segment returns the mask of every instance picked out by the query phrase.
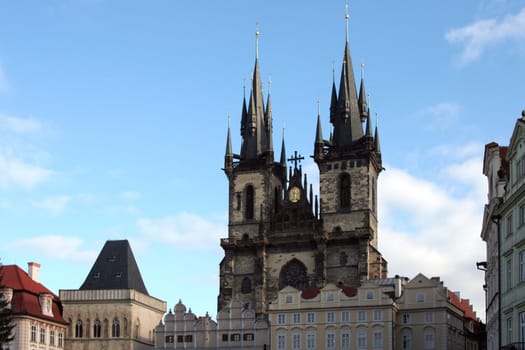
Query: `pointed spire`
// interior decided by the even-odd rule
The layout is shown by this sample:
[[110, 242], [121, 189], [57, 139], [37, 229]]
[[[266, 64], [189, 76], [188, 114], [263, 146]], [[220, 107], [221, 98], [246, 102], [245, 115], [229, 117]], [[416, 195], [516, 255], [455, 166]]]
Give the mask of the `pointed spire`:
[[361, 79], [359, 95], [358, 103], [360, 112], [361, 120], [363, 122], [367, 119], [368, 113], [367, 98], [365, 86], [364, 81], [364, 64], [361, 64]]
[[324, 143], [322, 133], [321, 121], [320, 112], [320, 103], [318, 99], [318, 114], [317, 119], [316, 134], [314, 148], [314, 157], [317, 161], [318, 160], [322, 159], [324, 155]]
[[367, 112], [366, 123], [366, 136], [368, 137], [372, 137], [372, 129], [370, 117]]
[[280, 162], [282, 166], [286, 169], [286, 157], [285, 144], [284, 129], [283, 127], [282, 138], [282, 145], [281, 149]]
[[336, 89], [335, 80], [333, 80], [332, 87], [331, 99], [330, 108], [330, 121], [331, 123], [335, 123], [336, 118], [337, 104], [337, 94]]
[[267, 98], [265, 118], [266, 128], [266, 134], [268, 142], [267, 143], [267, 151], [268, 153], [267, 162], [271, 163], [274, 159], [273, 158], [273, 132], [272, 130], [273, 126], [271, 100], [270, 88], [271, 84], [271, 77], [268, 82], [268, 94]]
[[376, 114], [376, 125], [375, 130], [374, 141], [375, 149], [377, 153], [381, 153], [380, 143], [379, 139], [378, 128], [378, 123], [377, 112]]
[[227, 135], [226, 150], [225, 154], [227, 157], [229, 156], [233, 157], [232, 147], [231, 143], [231, 139], [230, 122], [230, 115], [228, 115], [228, 122]]

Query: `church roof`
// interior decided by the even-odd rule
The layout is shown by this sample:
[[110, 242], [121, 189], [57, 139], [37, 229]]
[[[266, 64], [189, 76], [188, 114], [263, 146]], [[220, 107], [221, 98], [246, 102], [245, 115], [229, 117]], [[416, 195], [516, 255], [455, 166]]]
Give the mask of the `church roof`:
[[[11, 301], [12, 309], [14, 315], [30, 316], [62, 324], [67, 324], [62, 315], [62, 305], [58, 297], [42, 284], [34, 280], [22, 269], [16, 265], [5, 265], [0, 267], [0, 274], [2, 277], [1, 283], [2, 287], [11, 289], [13, 293]], [[44, 314], [39, 298], [40, 296], [45, 294], [50, 295], [52, 299], [51, 314]]]
[[128, 241], [126, 240], [108, 240], [105, 244], [80, 289], [81, 290], [129, 289], [134, 289], [144, 294], [149, 295], [145, 286], [139, 269]]

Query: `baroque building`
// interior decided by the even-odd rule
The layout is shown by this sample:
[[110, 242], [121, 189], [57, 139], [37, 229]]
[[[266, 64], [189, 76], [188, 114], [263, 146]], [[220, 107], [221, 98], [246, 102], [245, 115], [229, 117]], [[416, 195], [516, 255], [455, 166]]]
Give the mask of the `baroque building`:
[[140, 350], [153, 348], [154, 341], [153, 330], [159, 323], [166, 310], [166, 302], [160, 300], [149, 295], [142, 278], [128, 240], [115, 240], [106, 242], [84, 282], [78, 290], [60, 290], [59, 295], [64, 307], [64, 318], [68, 321], [69, 325], [66, 337], [65, 350], [97, 350], [101, 349], [116, 350]]
[[498, 219], [499, 241], [498, 249], [500, 282], [499, 289], [499, 304], [500, 343], [502, 349], [521, 349], [525, 347], [525, 242], [525, 110], [521, 118], [517, 119], [508, 147], [505, 158], [507, 164], [505, 190], [503, 198], [496, 211], [496, 215]]
[[[313, 195], [313, 188], [303, 173], [300, 162], [303, 158], [295, 151], [293, 157], [286, 159], [284, 137], [279, 160], [275, 160], [272, 130], [273, 119], [270, 93], [264, 99], [257, 51], [249, 99], [243, 98], [240, 130], [242, 141], [239, 154], [233, 152], [230, 127], [228, 128], [224, 169], [229, 182], [229, 212], [228, 237], [220, 241], [225, 255], [220, 264], [220, 288], [218, 300], [218, 311], [228, 306], [235, 297], [254, 307], [257, 314], [266, 314], [269, 302], [277, 298], [279, 290], [287, 286], [302, 290], [311, 287], [322, 287], [327, 284], [359, 286], [363, 280], [387, 277], [387, 263], [377, 248], [377, 178], [382, 169], [381, 153], [377, 126], [373, 133], [363, 78], [358, 95], [347, 36], [344, 51], [339, 87], [333, 82], [331, 90], [330, 121], [332, 128], [329, 139], [324, 138], [319, 114], [314, 137], [314, 159], [320, 172], [319, 197]], [[293, 162], [288, 170], [287, 161]]]
[[[481, 237], [486, 244], [486, 260], [478, 263], [478, 268], [485, 271], [485, 282], [484, 286], [485, 294], [487, 339], [487, 350], [494, 350], [500, 348], [500, 334], [499, 330], [500, 326], [499, 317], [500, 292], [499, 251], [499, 243], [500, 239], [498, 222], [500, 217], [497, 211], [502, 200], [505, 189], [508, 165], [505, 159], [508, 147], [499, 146], [497, 143], [493, 142], [485, 146], [483, 169], [483, 173], [487, 178], [488, 187], [487, 202], [484, 207], [484, 212], [481, 233]], [[510, 216], [510, 221], [512, 221], [512, 216]]]
[[13, 331], [14, 339], [4, 349], [27, 350], [60, 350], [64, 348], [67, 323], [62, 315], [63, 311], [62, 305], [58, 297], [47, 288], [40, 283], [40, 264], [30, 261], [27, 273], [16, 265], [10, 265], [0, 266], [0, 274], [2, 278], [0, 292], [0, 299], [7, 301], [7, 306], [12, 312], [14, 326]]

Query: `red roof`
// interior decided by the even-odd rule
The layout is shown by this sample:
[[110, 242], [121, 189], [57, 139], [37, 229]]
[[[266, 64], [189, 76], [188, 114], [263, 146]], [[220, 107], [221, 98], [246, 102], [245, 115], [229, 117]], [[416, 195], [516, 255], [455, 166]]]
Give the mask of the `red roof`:
[[[4, 265], [0, 267], [0, 274], [2, 278], [1, 282], [3, 286], [13, 290], [12, 305], [14, 315], [27, 315], [63, 324], [67, 324], [62, 315], [62, 305], [58, 297], [43, 285], [33, 280], [26, 272], [16, 265]], [[52, 307], [53, 317], [44, 315], [38, 298], [42, 294], [47, 294], [51, 295], [53, 300]]]
[[469, 319], [476, 320], [476, 315], [472, 308], [472, 305], [470, 305], [469, 301], [465, 299], [462, 299], [455, 294], [455, 293], [448, 290], [448, 296], [450, 303], [457, 307], [464, 312], [464, 317]]

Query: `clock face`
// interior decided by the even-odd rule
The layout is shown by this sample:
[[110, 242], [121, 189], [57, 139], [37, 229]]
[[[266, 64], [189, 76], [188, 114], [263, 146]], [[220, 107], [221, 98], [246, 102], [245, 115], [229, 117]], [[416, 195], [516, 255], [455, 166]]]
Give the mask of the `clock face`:
[[294, 186], [289, 191], [289, 200], [294, 203], [298, 202], [300, 200], [301, 196], [301, 191], [298, 187]]

